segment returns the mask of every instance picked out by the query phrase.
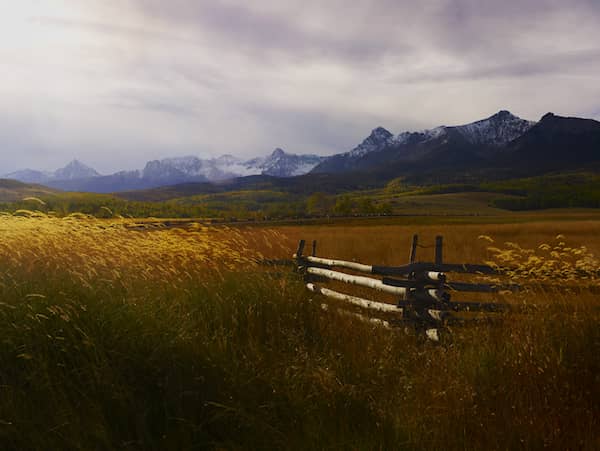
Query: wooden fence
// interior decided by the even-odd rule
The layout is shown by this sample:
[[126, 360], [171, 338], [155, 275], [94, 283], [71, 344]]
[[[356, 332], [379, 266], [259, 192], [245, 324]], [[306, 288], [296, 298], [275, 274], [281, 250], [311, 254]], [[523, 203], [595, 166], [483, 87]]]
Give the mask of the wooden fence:
[[[313, 241], [311, 255], [305, 255], [305, 241], [301, 240], [294, 258], [299, 272], [303, 274], [307, 289], [313, 292], [355, 306], [359, 309], [371, 312], [376, 315], [390, 315], [389, 319], [376, 318], [346, 311], [345, 313], [389, 327], [394, 325], [410, 323], [432, 340], [438, 341], [448, 326], [469, 322], [468, 313], [485, 313], [484, 321], [494, 320], [494, 314], [511, 310], [511, 305], [492, 302], [475, 302], [455, 301], [451, 299], [455, 294], [463, 292], [493, 293], [506, 290], [514, 291], [519, 289], [518, 285], [504, 284], [453, 282], [449, 280], [448, 273], [454, 273], [488, 275], [497, 274], [497, 270], [487, 265], [447, 263], [443, 261], [443, 240], [441, 236], [436, 237], [434, 262], [417, 262], [418, 235], [414, 235], [411, 247], [408, 264], [396, 267], [371, 265], [360, 263], [321, 257], [316, 256], [317, 242]], [[394, 304], [372, 300], [334, 290], [323, 285], [332, 281], [366, 288], [391, 295], [397, 300]], [[369, 274], [370, 277], [358, 274]]]

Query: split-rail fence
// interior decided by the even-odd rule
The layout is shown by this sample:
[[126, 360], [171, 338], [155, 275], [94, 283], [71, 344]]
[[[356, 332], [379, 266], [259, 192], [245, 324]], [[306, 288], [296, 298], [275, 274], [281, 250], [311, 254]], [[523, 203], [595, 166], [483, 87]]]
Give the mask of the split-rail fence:
[[[428, 339], [439, 341], [442, 335], [447, 334], [448, 326], [470, 322], [468, 313], [484, 313], [484, 319], [479, 316], [478, 320], [493, 321], [495, 314], [511, 310], [511, 305], [494, 302], [469, 302], [451, 300], [456, 293], [469, 292], [492, 293], [507, 290], [519, 290], [517, 285], [505, 284], [454, 282], [449, 280], [448, 273], [490, 275], [497, 274], [497, 269], [487, 265], [454, 263], [445, 263], [443, 259], [443, 236], [436, 237], [435, 248], [435, 257], [433, 262], [416, 262], [419, 236], [414, 234], [408, 264], [401, 266], [379, 266], [316, 256], [317, 241], [312, 241], [312, 253], [305, 255], [306, 242], [301, 240], [293, 257], [298, 270], [304, 277], [308, 290], [326, 297], [352, 305], [380, 316], [374, 318], [360, 314], [344, 311], [348, 314], [386, 326], [408, 324], [423, 332]], [[331, 281], [366, 288], [391, 295], [396, 299], [395, 304], [377, 301], [334, 290], [325, 285]], [[379, 317], [391, 314], [391, 318], [386, 320]]]

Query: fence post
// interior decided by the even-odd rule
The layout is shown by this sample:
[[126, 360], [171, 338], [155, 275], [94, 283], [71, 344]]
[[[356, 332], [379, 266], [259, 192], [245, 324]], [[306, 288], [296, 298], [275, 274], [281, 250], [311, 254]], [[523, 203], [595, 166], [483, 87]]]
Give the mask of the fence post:
[[312, 256], [315, 257], [316, 257], [317, 240], [313, 240], [312, 245]]
[[435, 253], [435, 264], [438, 265], [442, 265], [443, 263], [443, 237], [441, 236], [436, 236]]
[[412, 241], [412, 245], [410, 255], [410, 262], [411, 264], [415, 262], [416, 258], [416, 254], [418, 242], [418, 236], [416, 233], [413, 237]]
[[305, 240], [300, 240], [296, 254], [295, 254], [297, 259], [300, 259], [302, 256], [304, 250], [305, 244]]

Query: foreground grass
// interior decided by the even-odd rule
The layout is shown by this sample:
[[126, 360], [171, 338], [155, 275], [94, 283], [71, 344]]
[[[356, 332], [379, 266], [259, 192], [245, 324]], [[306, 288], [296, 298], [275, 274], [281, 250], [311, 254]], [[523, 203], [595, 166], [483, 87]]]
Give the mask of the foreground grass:
[[[535, 316], [512, 317], [501, 326], [455, 330], [453, 343], [437, 347], [403, 331], [380, 329], [320, 308], [320, 299], [309, 300], [300, 281], [290, 274], [269, 275], [252, 264], [252, 259], [238, 248], [253, 243], [242, 236], [213, 235], [204, 229], [190, 234], [179, 231], [134, 232], [115, 227], [106, 232], [95, 222], [62, 223], [32, 218], [19, 223], [18, 230], [44, 231], [28, 241], [18, 239], [21, 235], [8, 227], [4, 232], [0, 273], [0, 449], [538, 449], [598, 449], [600, 340], [596, 297], [589, 291], [574, 296], [543, 292], [530, 294], [540, 306]], [[158, 271], [143, 271], [144, 261]], [[107, 238], [99, 244], [96, 229]], [[92, 260], [98, 274], [87, 271]], [[240, 265], [228, 264], [230, 253]], [[119, 271], [108, 278], [107, 269]], [[167, 251], [174, 246], [176, 257]]]

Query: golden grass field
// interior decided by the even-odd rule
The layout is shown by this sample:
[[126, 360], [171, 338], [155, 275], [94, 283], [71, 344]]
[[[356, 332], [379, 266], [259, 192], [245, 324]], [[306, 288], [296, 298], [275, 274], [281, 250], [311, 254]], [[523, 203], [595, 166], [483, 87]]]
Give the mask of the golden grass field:
[[[415, 233], [419, 234], [420, 245], [434, 245], [436, 235], [443, 235], [445, 260], [449, 262], [466, 262], [479, 263], [489, 258], [490, 242], [477, 238], [481, 235], [491, 236], [500, 247], [506, 242], [515, 242], [525, 248], [535, 248], [544, 243], [553, 243], [557, 235], [562, 234], [571, 245], [576, 247], [584, 245], [594, 254], [600, 255], [600, 218], [588, 220], [537, 220], [533, 216], [531, 222], [524, 223], [476, 224], [444, 224], [426, 225], [412, 224], [404, 225], [400, 224], [378, 225], [376, 220], [371, 224], [342, 224], [295, 226], [293, 225], [281, 226], [276, 229], [287, 238], [282, 250], [294, 249], [299, 239], [318, 240], [318, 254], [384, 265], [400, 265], [408, 262], [412, 237]], [[418, 260], [431, 261], [433, 257], [433, 249], [418, 249]], [[279, 257], [290, 256], [282, 252]], [[501, 217], [495, 220], [503, 221]]]
[[[325, 225], [247, 226], [205, 226], [197, 224], [168, 228], [150, 221], [100, 220], [81, 215], [59, 218], [23, 211], [0, 219], [0, 449], [551, 449], [597, 449], [600, 445], [600, 349], [598, 279], [594, 274], [600, 253], [600, 221], [592, 217], [543, 218], [500, 224], [394, 224], [371, 220]], [[499, 326], [479, 326], [453, 331], [453, 340], [438, 346], [402, 329], [385, 329], [321, 308], [322, 300], [307, 292], [301, 280], [287, 267], [269, 269], [259, 264], [262, 259], [291, 258], [299, 239], [318, 240], [318, 255], [384, 265], [406, 264], [412, 235], [418, 233], [423, 245], [432, 245], [437, 234], [445, 236], [445, 261], [462, 263], [503, 262], [520, 265], [521, 270], [508, 276], [520, 282], [534, 278], [569, 285], [569, 290], [534, 287], [508, 301], [536, 305], [535, 315], [507, 315]], [[434, 249], [419, 249], [418, 260], [432, 260]]]

